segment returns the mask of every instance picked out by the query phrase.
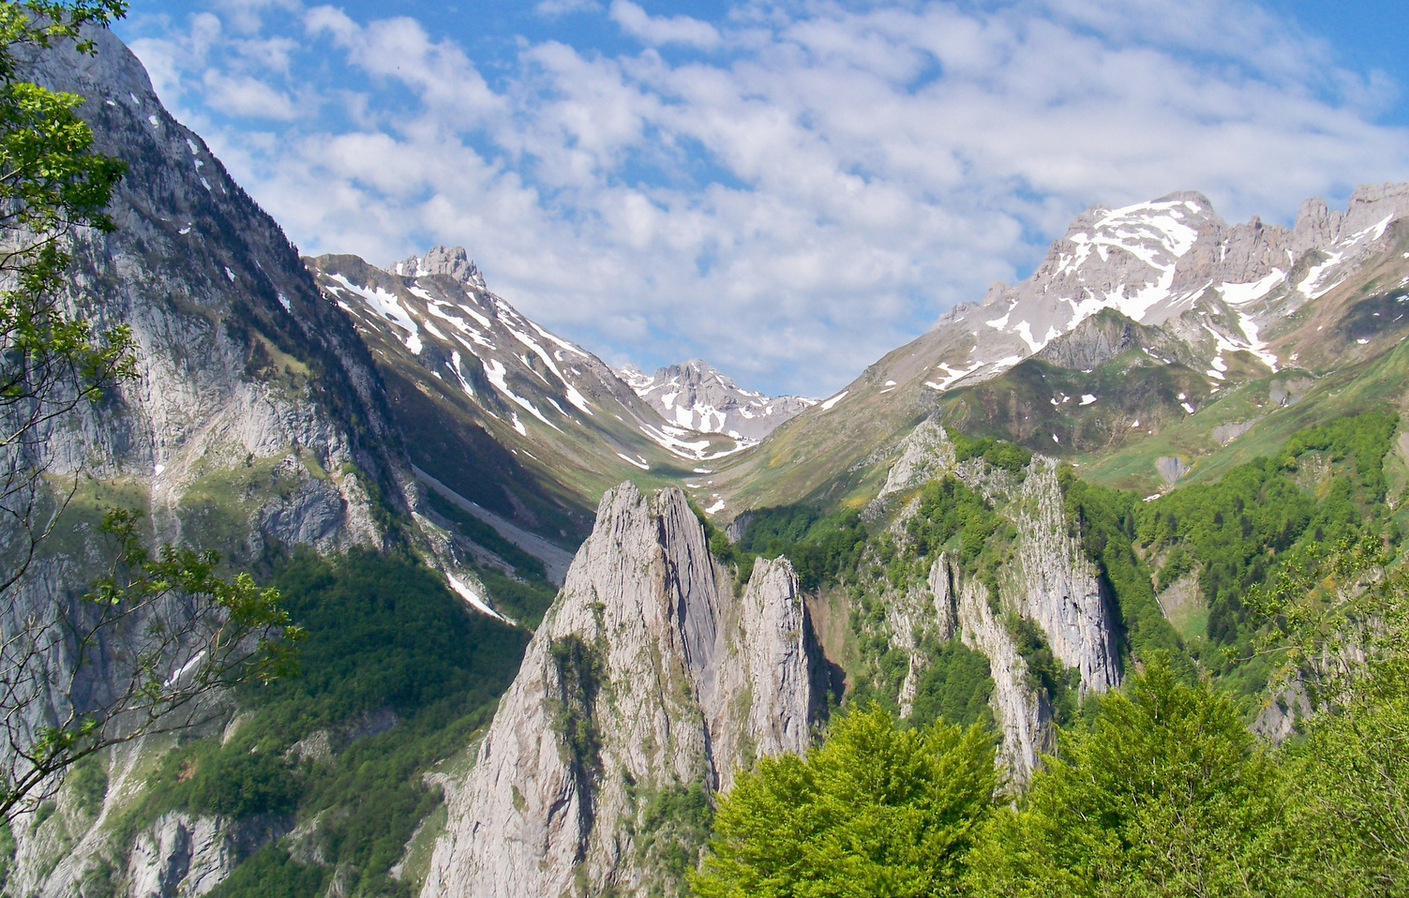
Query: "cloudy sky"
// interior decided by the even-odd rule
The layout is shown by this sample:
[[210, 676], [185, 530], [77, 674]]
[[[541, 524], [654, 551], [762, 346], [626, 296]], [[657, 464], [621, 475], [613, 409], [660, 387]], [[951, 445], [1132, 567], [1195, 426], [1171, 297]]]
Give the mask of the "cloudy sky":
[[1123, 205], [1183, 189], [1203, 190], [1226, 218], [1290, 222], [1301, 199], [1319, 195], [1340, 206], [1357, 183], [1409, 179], [1409, 70], [1401, 57], [1409, 16], [1403, 1], [1342, 4], [1280, 0], [1040, 0], [933, 2], [559, 0], [488, 2], [425, 0], [132, 0], [129, 17], [115, 28], [147, 65], [163, 102], [199, 133], [305, 253], [352, 252], [382, 266], [439, 242], [467, 246], [493, 290], [542, 323], [613, 362], [651, 367], [700, 355], [751, 388], [827, 396], [881, 355], [921, 333], [954, 302], [979, 300], [991, 281], [1025, 278], [1072, 216], [1091, 204]]

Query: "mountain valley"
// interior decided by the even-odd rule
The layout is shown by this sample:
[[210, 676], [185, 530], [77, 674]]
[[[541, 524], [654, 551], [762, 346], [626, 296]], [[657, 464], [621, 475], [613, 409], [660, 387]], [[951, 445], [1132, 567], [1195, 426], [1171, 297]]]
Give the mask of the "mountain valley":
[[[1099, 716], [1168, 671], [1189, 689], [1215, 689], [1240, 734], [1274, 752], [1315, 730], [1317, 655], [1294, 655], [1294, 605], [1274, 605], [1270, 583], [1297, 583], [1316, 596], [1377, 596], [1403, 546], [1409, 490], [1409, 183], [1360, 187], [1344, 212], [1307, 199], [1292, 226], [1225, 222], [1200, 193], [1182, 192], [1123, 208], [1093, 207], [1074, 219], [1030, 277], [960, 306], [825, 400], [749, 392], [699, 358], [654, 372], [617, 370], [496, 296], [465, 248], [440, 246], [381, 268], [351, 254], [303, 258], [200, 140], [163, 109], [139, 61], [108, 31], [94, 31], [96, 56], [46, 50], [29, 70], [35, 81], [82, 95], [95, 149], [128, 165], [110, 206], [115, 231], [77, 230], [66, 303], [77, 317], [131, 329], [136, 377], [43, 432], [57, 496], [71, 480], [74, 493], [27, 573], [11, 589], [12, 613], [73, 606], [112, 560], [99, 520], [112, 505], [140, 514], [147, 542], [208, 548], [277, 591], [304, 634], [298, 675], [214, 690], [194, 727], [122, 743], [83, 758], [47, 795], [4, 825], [0, 889], [12, 896], [684, 895], [709, 888], [717, 811], [731, 792], [814, 752], [827, 728], [879, 708], [905, 731], [943, 733], [941, 721], [977, 728], [1004, 789], [989, 812], [996, 821], [1020, 794], [1044, 795], [1055, 754], [1095, 743]], [[80, 705], [134, 646], [114, 639], [96, 664], [70, 650], [51, 659], [84, 686], [48, 696], [50, 716]], [[1321, 631], [1397, 633], [1390, 612], [1374, 610]], [[1373, 545], [1374, 570], [1319, 567]], [[161, 679], [178, 681], [186, 668], [162, 657]]]

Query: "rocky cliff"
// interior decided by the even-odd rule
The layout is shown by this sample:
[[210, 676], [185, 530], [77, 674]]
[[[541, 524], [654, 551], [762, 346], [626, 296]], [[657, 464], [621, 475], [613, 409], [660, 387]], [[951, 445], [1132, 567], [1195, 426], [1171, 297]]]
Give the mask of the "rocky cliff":
[[[63, 490], [76, 483], [74, 497], [24, 579], [6, 592], [3, 624], [6, 640], [26, 618], [48, 620], [75, 601], [111, 550], [95, 525], [105, 506], [122, 505], [150, 512], [147, 540], [209, 547], [238, 566], [278, 547], [309, 545], [321, 552], [386, 546], [394, 520], [409, 526], [417, 495], [372, 357], [342, 312], [323, 298], [278, 226], [234, 183], [203, 141], [166, 113], [138, 60], [110, 32], [98, 31], [91, 58], [59, 46], [33, 59], [25, 73], [42, 84], [86, 97], [79, 111], [93, 130], [95, 151], [119, 158], [128, 166], [108, 208], [117, 230], [74, 234], [68, 308], [101, 329], [122, 325], [131, 332], [137, 377], [48, 429], [41, 462]], [[158, 825], [131, 855], [87, 817], [16, 824], [18, 859], [13, 878], [51, 894], [75, 894], [97, 864], [131, 865], [133, 889], [182, 895], [210, 889], [239, 855], [207, 821], [171, 818]], [[128, 686], [145, 622], [133, 619], [109, 631], [80, 665], [71, 642], [60, 635], [45, 646], [43, 692], [25, 706], [29, 727], [60, 719], [69, 708], [97, 708]], [[175, 672], [180, 653], [152, 659]]]
[[994, 603], [987, 587], [965, 574], [950, 555], [944, 553], [933, 563], [927, 583], [933, 598], [935, 614], [943, 630], [950, 636], [957, 635], [967, 645], [980, 651], [988, 658], [994, 686], [992, 705], [1002, 738], [997, 756], [998, 762], [1007, 772], [1013, 785], [1021, 786], [1029, 780], [1041, 754], [1052, 752], [1056, 747], [1051, 704], [1047, 694], [1032, 682], [1027, 662], [1020, 655], [1012, 635], [995, 613]]
[[[898, 588], [882, 583], [886, 635], [889, 646], [909, 652], [909, 665], [897, 696], [902, 717], [910, 717], [919, 679], [932, 660], [920, 648], [923, 633], [933, 633], [941, 641], [956, 638], [987, 656], [994, 688], [990, 707], [1003, 737], [999, 758], [1016, 783], [1026, 782], [1041, 753], [1054, 750], [1052, 697], [1030, 671], [1011, 626], [1018, 617], [1034, 623], [1059, 664], [1077, 672], [1079, 694], [1100, 693], [1119, 685], [1121, 678], [1118, 623], [1095, 566], [1085, 555], [1078, 532], [1067, 518], [1055, 460], [1036, 454], [1018, 477], [977, 457], [958, 461], [953, 440], [935, 419], [920, 423], [901, 443], [900, 456], [892, 466], [879, 498], [867, 509], [873, 519], [886, 514], [887, 498], [917, 489], [930, 480], [951, 475], [979, 493], [1014, 530], [1010, 559], [985, 583], [953, 553], [944, 552], [929, 565], [927, 578]], [[910, 551], [905, 525], [918, 511], [917, 501], [895, 511], [890, 533], [901, 553]]]
[[1056, 474], [1056, 460], [1034, 455], [1017, 497], [1012, 515], [1017, 529], [1017, 565], [1014, 569], [1011, 594], [1018, 613], [1039, 622], [1057, 659], [1080, 672], [1080, 691], [1100, 693], [1120, 684], [1117, 621], [1101, 588], [1096, 567], [1086, 556], [1079, 540], [1073, 536], [1065, 514], [1062, 493]]
[[449, 823], [435, 850], [423, 896], [509, 896], [618, 893], [635, 895], [682, 886], [656, 865], [649, 806], [663, 794], [727, 788], [736, 769], [765, 754], [804, 751], [823, 704], [819, 676], [820, 657], [793, 572], [785, 560], [758, 562], [741, 598], [707, 547], [703, 528], [678, 489], [647, 495], [626, 483], [603, 496], [594, 531], [578, 552], [561, 593], [530, 644], [518, 677], [505, 696], [467, 778], [449, 789]]
[[56, 429], [51, 445], [59, 474], [83, 468], [104, 478], [128, 478], [149, 495], [159, 532], [168, 539], [214, 537], [236, 540], [237, 554], [255, 553], [268, 543], [313, 544], [323, 549], [380, 544], [385, 536], [372, 511], [373, 496], [405, 509], [402, 487], [408, 482], [397, 436], [387, 422], [385, 396], [369, 355], [342, 312], [322, 299], [281, 230], [232, 180], [199, 137], [174, 120], [160, 104], [141, 65], [115, 36], [101, 30], [92, 58], [59, 49], [39, 57], [31, 72], [38, 81], [88, 98], [79, 111], [93, 128], [95, 150], [124, 160], [128, 167], [109, 208], [118, 229], [110, 234], [84, 230], [75, 239], [72, 307], [100, 326], [127, 325], [134, 339], [138, 380], [123, 384], [105, 404]]

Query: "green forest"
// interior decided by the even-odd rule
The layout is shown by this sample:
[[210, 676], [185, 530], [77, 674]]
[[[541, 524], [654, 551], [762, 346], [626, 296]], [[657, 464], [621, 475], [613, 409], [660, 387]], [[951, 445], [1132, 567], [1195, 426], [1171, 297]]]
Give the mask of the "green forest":
[[[799, 554], [813, 582], [850, 598], [859, 644], [847, 698], [808, 756], [763, 759], [717, 802], [711, 837], [691, 887], [700, 896], [1160, 895], [1396, 895], [1409, 878], [1409, 577], [1394, 562], [1402, 536], [1391, 514], [1384, 463], [1399, 421], [1391, 413], [1367, 412], [1299, 432], [1274, 456], [1247, 462], [1214, 483], [1190, 485], [1153, 500], [1085, 483], [1068, 466], [1059, 473], [1070, 529], [1097, 567], [1119, 623], [1125, 680], [1121, 689], [1077, 703], [1074, 674], [1055, 660], [1037, 625], [1009, 612], [1004, 619], [1060, 724], [1056, 748], [1023, 789], [994, 776], [995, 728], [986, 702], [993, 686], [983, 655], [927, 632], [914, 650], [931, 660], [909, 715], [900, 720], [897, 697], [912, 651], [889, 643], [884, 608], [943, 550], [996, 591], [1016, 534], [1001, 505], [950, 475], [920, 488], [903, 536], [816, 508], [769, 509], [755, 517], [736, 549]], [[1249, 730], [1267, 700], [1309, 708], [1290, 738], [1274, 745]], [[959, 438], [960, 452], [1020, 478], [1030, 457], [1015, 446]], [[1166, 617], [1157, 598], [1182, 583], [1203, 598], [1201, 613]]]

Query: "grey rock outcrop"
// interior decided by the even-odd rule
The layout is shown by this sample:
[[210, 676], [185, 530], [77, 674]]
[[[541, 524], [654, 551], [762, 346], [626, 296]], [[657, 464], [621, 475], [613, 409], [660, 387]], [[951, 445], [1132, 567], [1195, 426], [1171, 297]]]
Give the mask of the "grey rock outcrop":
[[671, 488], [650, 496], [625, 483], [603, 496], [595, 530], [578, 552], [560, 595], [530, 643], [519, 674], [504, 697], [467, 780], [449, 789], [449, 823], [434, 852], [423, 895], [508, 898], [526, 895], [599, 894], [610, 887], [620, 894], [646, 894], [649, 863], [639, 828], [646, 796], [698, 784], [709, 790], [727, 788], [735, 769], [763, 754], [804, 751], [821, 706], [818, 651], [791, 566], [784, 560], [759, 562], [741, 600], [736, 598], [730, 578], [709, 553], [703, 529], [680, 491]]
[[992, 704], [1002, 737], [997, 757], [999, 765], [1005, 769], [1014, 785], [1021, 786], [1029, 781], [1041, 755], [1056, 749], [1052, 710], [1045, 692], [1030, 682], [1028, 665], [1019, 653], [1012, 636], [995, 614], [987, 587], [962, 573], [949, 554], [942, 554], [932, 565], [928, 581], [934, 600], [935, 613], [944, 629], [960, 636], [964, 644], [981, 652], [987, 657], [994, 686]]
[[397, 276], [413, 278], [435, 275], [446, 275], [467, 286], [483, 291], [487, 290], [487, 285], [475, 262], [469, 258], [465, 248], [438, 245], [431, 248], [422, 256], [413, 256], [392, 266], [388, 270]]
[[932, 417], [918, 424], [901, 443], [900, 456], [889, 470], [886, 481], [877, 498], [882, 499], [899, 492], [914, 488], [948, 472], [954, 466], [956, 457], [953, 444], [944, 428]]
[[228, 824], [218, 818], [198, 817], [182, 812], [169, 812], [158, 819], [149, 831], [140, 835], [132, 849], [129, 864], [130, 887], [128, 894], [133, 898], [181, 898], [205, 894], [226, 878], [238, 861], [235, 842], [228, 830]]
[[1069, 531], [1054, 459], [1034, 455], [1016, 501], [1018, 585], [1012, 592], [1019, 613], [1040, 623], [1057, 658], [1080, 671], [1082, 693], [1100, 693], [1118, 685], [1121, 679], [1115, 620], [1102, 591], [1094, 564], [1086, 557], [1079, 541]]
[[[1097, 572], [1067, 518], [1055, 459], [1035, 454], [1021, 479], [976, 457], [955, 465], [955, 450], [943, 427], [931, 419], [919, 424], [903, 442], [901, 457], [893, 466], [881, 495], [917, 486], [934, 477], [951, 475], [982, 494], [1016, 529], [1012, 561], [997, 574], [995, 594], [946, 552], [933, 562], [926, 582], [884, 595], [885, 627], [890, 646], [910, 652], [909, 667], [898, 697], [902, 717], [910, 715], [920, 676], [929, 662], [918, 649], [921, 634], [931, 632], [942, 641], [956, 637], [987, 656], [995, 688], [992, 700], [994, 716], [1004, 737], [998, 759], [1017, 783], [1026, 782], [1043, 752], [1052, 751], [1054, 734], [1050, 695], [1031, 677], [1006, 620], [1011, 614], [1029, 619], [1039, 627], [1057, 660], [1080, 673], [1080, 695], [1099, 694], [1119, 685], [1121, 677], [1117, 622]], [[898, 513], [891, 535], [903, 545], [907, 521], [918, 511], [917, 501]]]
[[121, 159], [129, 166], [108, 210], [119, 228], [110, 234], [80, 230], [73, 245], [72, 309], [102, 327], [126, 325], [133, 337], [138, 380], [122, 383], [108, 401], [56, 426], [48, 446], [56, 474], [83, 470], [101, 478], [128, 477], [149, 494], [158, 533], [171, 541], [207, 524], [194, 488], [235, 514], [243, 546], [220, 546], [229, 555], [255, 554], [267, 544], [311, 544], [323, 549], [381, 545], [383, 538], [362, 473], [394, 504], [405, 508], [411, 479], [399, 456], [399, 439], [387, 421], [385, 396], [369, 354], [344, 316], [321, 296], [277, 224], [242, 191], [198, 136], [180, 124], [162, 107], [140, 63], [112, 33], [94, 30], [97, 53], [89, 58], [60, 47], [38, 57], [29, 73], [40, 83], [87, 97], [79, 111], [92, 126], [95, 150]]
[[[21, 76], [87, 98], [77, 110], [93, 129], [93, 148], [128, 165], [108, 210], [118, 229], [110, 233], [79, 229], [74, 235], [65, 310], [89, 320], [97, 331], [121, 325], [130, 331], [137, 375], [43, 431], [43, 448], [30, 447], [59, 488], [82, 473], [80, 496], [21, 580], [8, 590], [0, 622], [8, 652], [25, 621], [85, 615], [79, 596], [112, 550], [91, 519], [108, 503], [148, 508], [152, 526], [141, 531], [150, 541], [201, 546], [239, 564], [274, 546], [308, 545], [323, 551], [384, 546], [386, 513], [406, 513], [418, 500], [397, 432], [388, 421], [386, 392], [364, 345], [342, 311], [324, 299], [277, 224], [244, 193], [201, 139], [164, 110], [139, 62], [110, 31], [93, 31], [96, 53], [85, 57], [59, 45], [26, 62]], [[142, 620], [130, 619], [106, 631], [80, 664], [66, 632], [43, 647], [43, 689], [25, 709], [30, 727], [55, 723], [70, 710], [98, 709], [133, 683], [135, 656], [153, 641]], [[21, 844], [12, 878], [54, 895], [78, 894], [89, 861], [101, 854], [120, 867], [128, 849], [85, 836], [57, 866]], [[171, 818], [145, 843], [152, 858], [176, 858], [189, 848], [203, 892], [229, 869], [199, 846], [213, 844], [203, 822]], [[176, 888], [165, 859], [152, 874], [162, 889]], [[12, 561], [7, 532], [0, 533], [0, 558]], [[176, 670], [180, 652], [158, 659]], [[35, 834], [17, 826], [16, 839], [23, 843]]]

